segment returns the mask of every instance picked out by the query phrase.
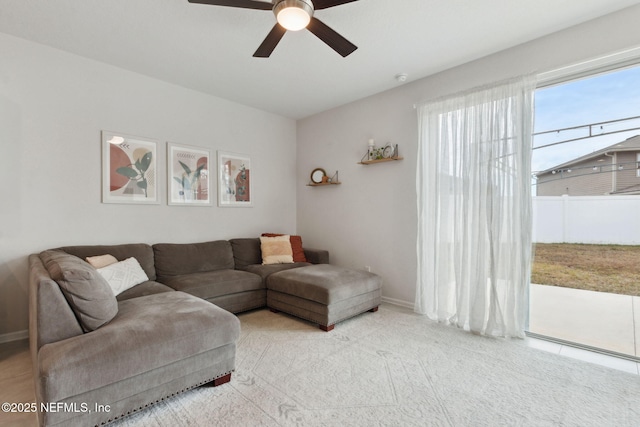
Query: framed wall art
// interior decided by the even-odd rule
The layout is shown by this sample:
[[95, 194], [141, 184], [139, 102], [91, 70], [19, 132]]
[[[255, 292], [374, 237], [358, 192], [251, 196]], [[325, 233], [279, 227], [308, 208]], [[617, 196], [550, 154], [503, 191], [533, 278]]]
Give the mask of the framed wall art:
[[102, 203], [111, 203], [159, 204], [158, 190], [157, 144], [155, 140], [106, 131], [102, 131]]
[[217, 152], [218, 170], [218, 206], [223, 207], [251, 207], [253, 198], [252, 185], [253, 176], [251, 172], [251, 161], [248, 156], [220, 151]]
[[168, 205], [210, 206], [212, 204], [210, 178], [210, 151], [206, 149], [202, 148], [171, 143], [167, 143], [167, 160], [168, 166], [167, 175]]

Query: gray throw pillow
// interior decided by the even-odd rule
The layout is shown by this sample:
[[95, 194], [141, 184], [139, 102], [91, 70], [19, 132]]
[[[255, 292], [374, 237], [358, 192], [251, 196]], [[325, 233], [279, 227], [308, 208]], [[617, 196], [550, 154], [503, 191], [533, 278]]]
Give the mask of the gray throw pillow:
[[57, 282], [66, 299], [76, 316], [80, 324], [85, 332], [90, 332], [111, 321], [118, 312], [117, 300], [107, 281], [98, 273], [96, 269], [83, 260], [77, 257], [58, 250], [50, 250], [40, 253], [40, 257], [52, 278]]

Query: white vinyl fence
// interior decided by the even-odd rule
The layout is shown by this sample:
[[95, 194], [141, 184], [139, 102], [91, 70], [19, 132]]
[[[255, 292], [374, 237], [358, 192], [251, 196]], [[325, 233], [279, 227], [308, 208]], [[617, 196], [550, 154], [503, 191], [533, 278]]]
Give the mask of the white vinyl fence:
[[629, 196], [541, 196], [533, 198], [533, 241], [543, 243], [595, 243], [629, 245], [640, 245], [640, 196]]

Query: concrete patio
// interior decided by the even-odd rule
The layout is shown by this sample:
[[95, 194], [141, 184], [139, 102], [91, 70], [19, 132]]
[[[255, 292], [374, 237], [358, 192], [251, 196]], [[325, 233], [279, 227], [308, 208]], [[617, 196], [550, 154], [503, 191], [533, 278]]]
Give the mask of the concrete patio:
[[530, 296], [530, 320], [529, 331], [533, 333], [626, 355], [640, 357], [640, 297], [622, 295], [532, 284]]

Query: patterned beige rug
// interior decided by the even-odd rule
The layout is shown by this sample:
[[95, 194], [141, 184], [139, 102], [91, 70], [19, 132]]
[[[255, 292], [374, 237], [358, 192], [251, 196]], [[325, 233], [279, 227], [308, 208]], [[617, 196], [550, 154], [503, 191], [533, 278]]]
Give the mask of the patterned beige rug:
[[237, 370], [229, 384], [216, 388], [202, 387], [170, 399], [113, 424], [118, 427], [187, 426], [531, 426], [640, 426], [640, 376], [626, 373], [532, 349], [519, 340], [504, 340], [477, 336], [432, 322], [421, 316], [396, 311], [382, 306], [378, 313], [367, 313], [337, 325], [333, 332], [321, 332], [315, 325], [284, 315], [261, 310], [240, 315], [243, 329], [238, 349]]

